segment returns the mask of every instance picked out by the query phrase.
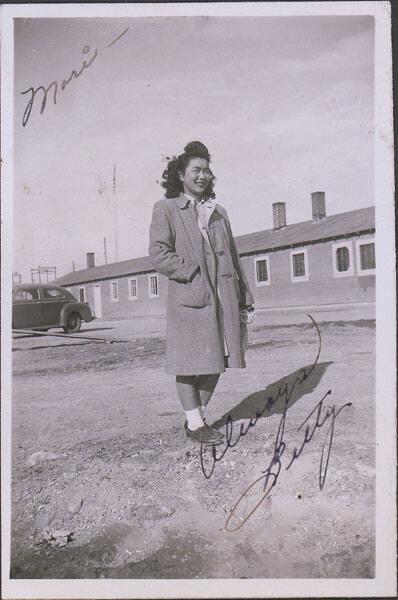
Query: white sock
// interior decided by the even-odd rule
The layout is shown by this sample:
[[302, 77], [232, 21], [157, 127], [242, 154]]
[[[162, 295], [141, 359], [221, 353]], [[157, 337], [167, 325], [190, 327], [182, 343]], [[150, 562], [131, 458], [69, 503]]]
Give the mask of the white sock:
[[205, 416], [205, 409], [206, 407], [201, 405], [199, 408], [201, 415], [202, 418], [204, 422], [206, 421]]
[[199, 407], [196, 408], [191, 410], [188, 410], [184, 411], [185, 413], [188, 424], [188, 428], [192, 431], [197, 429], [203, 426], [204, 424], [203, 417], [202, 419], [201, 411]]

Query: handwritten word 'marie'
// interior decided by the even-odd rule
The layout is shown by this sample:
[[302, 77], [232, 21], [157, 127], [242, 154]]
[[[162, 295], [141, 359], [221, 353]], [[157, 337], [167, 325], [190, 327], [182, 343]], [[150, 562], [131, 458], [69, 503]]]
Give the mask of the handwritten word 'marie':
[[[58, 81], [53, 81], [46, 87], [41, 85], [36, 88], [32, 86], [26, 90], [21, 92], [21, 95], [30, 94], [30, 98], [23, 114], [22, 123], [23, 127], [25, 127], [29, 120], [36, 96], [36, 95], [40, 90], [43, 94], [40, 110], [40, 115], [44, 112], [47, 102], [47, 96], [51, 89], [53, 94], [52, 99], [55, 105], [57, 102], [57, 95], [59, 87], [63, 92], [71, 81], [79, 78], [83, 72], [93, 64], [98, 55], [98, 49], [95, 49], [89, 61], [84, 60], [78, 72], [74, 68], [68, 78], [62, 80], [60, 86]], [[106, 46], [109, 47], [116, 43], [128, 30], [130, 28], [127, 28]], [[91, 50], [89, 46], [85, 45], [82, 51], [83, 55], [88, 55]]]
[[[47, 95], [53, 87], [53, 101], [55, 105], [57, 103], [58, 81], [53, 81], [47, 88], [40, 86], [35, 89], [32, 87], [20, 93], [23, 94], [31, 93], [31, 96], [23, 114], [22, 125], [25, 126], [29, 120], [36, 95], [39, 91], [43, 91], [43, 97], [40, 110], [40, 115], [44, 112], [47, 102]], [[97, 56], [98, 52], [96, 49], [92, 58], [87, 63], [84, 59], [82, 66], [79, 71], [73, 70], [68, 78], [63, 80], [60, 86], [62, 91], [65, 89], [72, 79], [78, 79], [84, 70], [88, 68], [93, 63]], [[86, 45], [83, 49], [83, 54], [90, 52], [90, 47]]]

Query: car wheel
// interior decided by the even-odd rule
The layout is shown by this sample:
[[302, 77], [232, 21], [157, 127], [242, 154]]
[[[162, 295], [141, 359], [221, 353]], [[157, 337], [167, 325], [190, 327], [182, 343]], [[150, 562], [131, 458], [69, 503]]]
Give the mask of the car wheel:
[[67, 319], [67, 321], [64, 330], [67, 333], [75, 333], [79, 331], [81, 326], [81, 318], [79, 314], [75, 312], [71, 312]]

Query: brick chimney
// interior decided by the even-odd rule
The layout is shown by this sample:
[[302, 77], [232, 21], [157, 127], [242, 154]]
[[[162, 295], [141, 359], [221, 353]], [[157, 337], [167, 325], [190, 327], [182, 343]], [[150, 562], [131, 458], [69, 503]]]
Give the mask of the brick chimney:
[[286, 226], [286, 206], [284, 202], [277, 202], [272, 204], [273, 212], [273, 226], [274, 230], [278, 230]]
[[326, 217], [325, 198], [325, 192], [318, 191], [320, 192], [315, 192], [311, 194], [312, 202], [312, 217], [314, 221], [318, 221]]
[[86, 252], [87, 264], [87, 269], [96, 267], [95, 266], [95, 264], [94, 253], [90, 252], [88, 252], [87, 254]]

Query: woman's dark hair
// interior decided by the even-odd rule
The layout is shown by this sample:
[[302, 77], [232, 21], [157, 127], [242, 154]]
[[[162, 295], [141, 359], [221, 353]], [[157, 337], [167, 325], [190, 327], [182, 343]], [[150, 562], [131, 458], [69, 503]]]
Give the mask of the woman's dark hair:
[[[192, 141], [187, 144], [184, 149], [184, 153], [176, 157], [169, 159], [167, 167], [163, 172], [161, 185], [166, 189], [165, 197], [172, 198], [177, 196], [184, 191], [183, 183], [180, 179], [179, 174], [184, 172], [189, 163], [192, 158], [201, 158], [206, 159], [210, 164], [210, 155], [206, 146], [199, 141]], [[212, 179], [204, 193], [204, 198], [215, 198], [215, 194], [213, 188], [215, 177], [211, 171]]]

